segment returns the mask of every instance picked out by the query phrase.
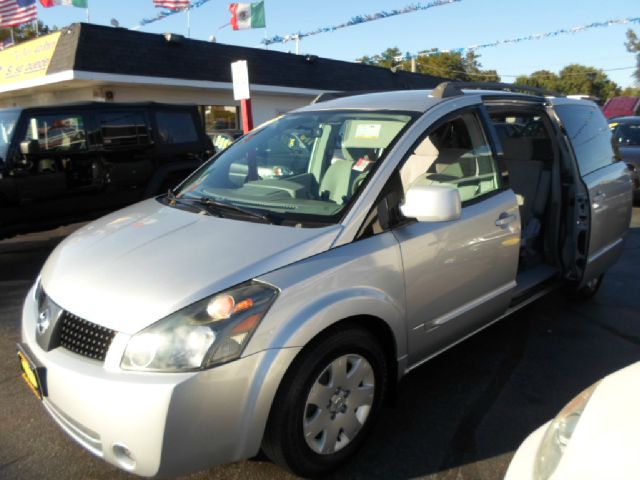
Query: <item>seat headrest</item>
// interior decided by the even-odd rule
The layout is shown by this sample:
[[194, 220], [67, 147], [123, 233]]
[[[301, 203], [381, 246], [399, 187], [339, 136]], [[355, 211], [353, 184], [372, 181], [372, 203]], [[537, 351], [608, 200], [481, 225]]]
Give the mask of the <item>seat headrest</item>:
[[529, 161], [533, 159], [533, 147], [531, 139], [522, 137], [505, 137], [502, 141], [503, 151], [506, 158], [523, 161]]

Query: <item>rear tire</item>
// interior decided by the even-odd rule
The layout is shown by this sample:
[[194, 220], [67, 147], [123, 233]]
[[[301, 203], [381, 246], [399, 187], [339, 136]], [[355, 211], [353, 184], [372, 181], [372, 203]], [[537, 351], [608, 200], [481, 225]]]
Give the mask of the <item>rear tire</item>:
[[373, 336], [365, 330], [349, 325], [346, 329], [335, 330], [306, 347], [286, 373], [273, 403], [262, 444], [263, 451], [273, 462], [302, 477], [317, 477], [325, 475], [347, 462], [362, 445], [370, 431], [384, 401], [388, 379], [388, 365], [383, 351]]

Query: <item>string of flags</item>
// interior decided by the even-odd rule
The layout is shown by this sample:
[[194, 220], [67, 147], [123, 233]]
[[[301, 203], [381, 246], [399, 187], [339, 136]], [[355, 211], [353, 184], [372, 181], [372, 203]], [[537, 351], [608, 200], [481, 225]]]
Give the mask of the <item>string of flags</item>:
[[601, 22], [595, 22], [585, 25], [543, 33], [533, 34], [524, 36], [505, 39], [482, 44], [477, 44], [465, 47], [450, 49], [442, 49], [434, 48], [421, 51], [414, 55], [408, 54], [400, 59], [409, 60], [422, 56], [435, 55], [443, 53], [465, 53], [481, 49], [495, 47], [508, 44], [514, 44], [528, 41], [545, 39], [563, 35], [581, 33], [591, 29], [602, 28], [618, 25], [640, 24], [640, 17], [614, 19]]
[[336, 25], [318, 28], [314, 30], [306, 32], [300, 32], [282, 36], [277, 35], [272, 37], [263, 39], [261, 43], [268, 46], [272, 44], [283, 43], [302, 39], [302, 38], [335, 31], [341, 29], [395, 16], [426, 10], [463, 1], [461, 0], [436, 0], [426, 3], [415, 3], [399, 9], [377, 12], [377, 13], [355, 16], [343, 23]]
[[[504, 39], [491, 42], [450, 49], [441, 49], [435, 48], [421, 51], [416, 54], [407, 54], [401, 58], [407, 60], [414, 58], [442, 53], [463, 53], [504, 45], [544, 39], [618, 25], [640, 24], [640, 17], [614, 19], [546, 32]], [[295, 33], [283, 36], [276, 35], [261, 41], [266, 46], [277, 43], [284, 43], [315, 35], [391, 17], [426, 10], [459, 2], [463, 0], [434, 0], [427, 3], [414, 3], [398, 9], [381, 11], [376, 13], [356, 16], [345, 22], [331, 26], [321, 27], [311, 31]], [[0, 28], [10, 28], [36, 21], [38, 16], [36, 0], [0, 0]], [[231, 18], [229, 25], [235, 30], [250, 28], [266, 28], [264, 0], [253, 3], [229, 3]], [[183, 11], [199, 8], [212, 0], [152, 0], [155, 6], [164, 9], [152, 17], [142, 19], [134, 30]], [[87, 9], [88, 18], [89, 0], [39, 0], [43, 7], [67, 6]], [[0, 49], [8, 48], [11, 44], [2, 44]]]

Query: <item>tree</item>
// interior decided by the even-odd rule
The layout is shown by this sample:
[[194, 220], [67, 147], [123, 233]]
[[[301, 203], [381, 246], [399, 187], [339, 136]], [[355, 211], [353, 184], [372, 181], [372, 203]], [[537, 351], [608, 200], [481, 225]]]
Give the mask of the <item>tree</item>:
[[358, 59], [355, 61], [365, 64], [378, 66], [388, 68], [393, 68], [397, 66], [401, 61], [400, 59], [404, 57], [401, 51], [396, 47], [388, 48], [380, 54], [374, 55], [373, 57], [365, 56]]
[[[480, 62], [478, 61], [479, 55], [473, 52], [469, 52], [465, 55], [459, 52], [425, 52], [418, 55], [415, 59], [415, 71], [421, 73], [464, 81], [500, 81], [500, 78], [495, 70], [482, 70]], [[362, 63], [388, 68], [397, 68], [408, 71], [412, 71], [412, 60], [408, 54], [403, 55], [397, 47], [387, 49], [380, 54], [372, 57], [365, 56], [357, 60]]]
[[553, 92], [558, 90], [558, 76], [554, 73], [547, 70], [534, 71], [530, 76], [520, 76], [516, 78], [515, 83], [518, 84], [531, 86], [544, 89]]
[[609, 79], [604, 71], [593, 67], [576, 64], [571, 64], [563, 68], [557, 75], [552, 72], [544, 70], [537, 71], [528, 76], [521, 76], [517, 78], [515, 83], [523, 84], [542, 88], [554, 92], [567, 95], [570, 94], [580, 94], [591, 95], [599, 98], [603, 101], [620, 94], [620, 88], [616, 83]]
[[633, 30], [629, 29], [626, 33], [627, 39], [625, 46], [629, 52], [636, 54], [636, 69], [633, 75], [638, 83], [640, 80], [640, 40], [637, 34]]
[[640, 88], [638, 87], [627, 87], [619, 94], [622, 96], [629, 96], [640, 97]]
[[[13, 28], [13, 33], [15, 44], [21, 43], [37, 37], [38, 35], [45, 35], [57, 30], [57, 27], [50, 28], [38, 19], [38, 29], [36, 30], [34, 23], [24, 24], [18, 27]], [[1, 42], [11, 37], [11, 29], [0, 29], [0, 42]]]

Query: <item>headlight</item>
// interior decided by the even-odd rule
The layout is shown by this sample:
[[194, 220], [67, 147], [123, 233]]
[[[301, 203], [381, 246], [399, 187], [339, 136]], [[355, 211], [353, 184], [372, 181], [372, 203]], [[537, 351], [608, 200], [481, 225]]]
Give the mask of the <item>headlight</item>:
[[579, 394], [570, 402], [565, 406], [549, 425], [544, 435], [537, 454], [534, 469], [534, 478], [537, 480], [545, 480], [549, 479], [556, 469], [566, 449], [584, 410], [590, 398], [596, 389], [600, 382], [598, 382], [593, 385]]
[[129, 341], [121, 363], [122, 369], [171, 372], [204, 369], [233, 360], [238, 358], [261, 320], [279, 293], [275, 288], [261, 283], [250, 282], [197, 302], [163, 319], [134, 335]]

